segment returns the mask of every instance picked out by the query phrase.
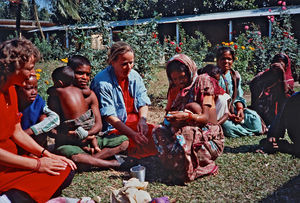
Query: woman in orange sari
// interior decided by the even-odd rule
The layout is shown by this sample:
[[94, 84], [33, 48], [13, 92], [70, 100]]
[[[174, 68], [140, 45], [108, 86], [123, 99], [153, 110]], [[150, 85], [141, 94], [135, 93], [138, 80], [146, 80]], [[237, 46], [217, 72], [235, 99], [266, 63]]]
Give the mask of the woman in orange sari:
[[[12, 202], [44, 202], [50, 199], [62, 187], [60, 187], [66, 180], [70, 173], [70, 169], [75, 169], [76, 165], [70, 160], [64, 157], [58, 156], [51, 153], [39, 145], [27, 134], [22, 129], [20, 123], [21, 116], [18, 111], [17, 94], [16, 96], [15, 85], [24, 86], [26, 79], [35, 74], [34, 69], [35, 62], [39, 59], [39, 52], [35, 46], [28, 40], [24, 39], [14, 39], [3, 42], [0, 46], [0, 128], [0, 194], [7, 197]], [[36, 157], [22, 156], [17, 154], [17, 146], [22, 148]]]

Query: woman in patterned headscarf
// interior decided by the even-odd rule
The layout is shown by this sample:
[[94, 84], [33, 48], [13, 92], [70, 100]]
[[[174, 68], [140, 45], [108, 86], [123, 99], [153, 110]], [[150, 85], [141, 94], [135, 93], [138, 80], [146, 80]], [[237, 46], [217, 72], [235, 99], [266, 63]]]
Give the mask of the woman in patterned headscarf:
[[[170, 125], [159, 126], [154, 130], [153, 135], [154, 140], [159, 153], [159, 157], [164, 167], [168, 172], [170, 179], [177, 181], [190, 181], [201, 176], [215, 174], [218, 168], [214, 161], [222, 153], [224, 146], [224, 136], [221, 127], [217, 124], [215, 108], [215, 96], [221, 93], [221, 89], [218, 85], [216, 80], [205, 74], [198, 76], [196, 64], [187, 56], [183, 54], [178, 54], [171, 58], [167, 63], [166, 70], [169, 81], [168, 102], [166, 109], [167, 113], [166, 119]], [[202, 113], [197, 113], [186, 110], [186, 106], [191, 103], [200, 105]]]

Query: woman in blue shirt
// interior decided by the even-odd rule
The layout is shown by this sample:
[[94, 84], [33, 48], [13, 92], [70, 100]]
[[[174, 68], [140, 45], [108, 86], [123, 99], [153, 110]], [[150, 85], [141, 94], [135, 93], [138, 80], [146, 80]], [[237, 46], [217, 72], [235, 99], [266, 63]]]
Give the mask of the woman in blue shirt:
[[91, 84], [91, 88], [96, 94], [99, 101], [100, 108], [100, 112], [103, 118], [103, 130], [109, 134], [126, 135], [129, 139], [128, 155], [137, 158], [141, 158], [157, 154], [152, 137], [152, 130], [154, 126], [146, 122], [147, 119], [148, 107], [151, 103], [142, 79], [140, 75], [136, 71], [132, 69], [134, 65], [134, 51], [127, 43], [120, 41], [113, 44], [108, 55], [108, 62], [109, 66], [96, 75]]

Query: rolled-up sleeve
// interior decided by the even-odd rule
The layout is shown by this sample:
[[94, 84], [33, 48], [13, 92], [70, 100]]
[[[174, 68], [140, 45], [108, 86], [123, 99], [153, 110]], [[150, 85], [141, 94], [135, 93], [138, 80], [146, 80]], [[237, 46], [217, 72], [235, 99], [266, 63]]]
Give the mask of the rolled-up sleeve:
[[57, 114], [53, 111], [49, 109], [47, 105], [43, 108], [43, 112], [47, 117], [40, 122], [30, 127], [34, 134], [37, 135], [38, 135], [42, 133], [48, 132], [56, 127], [60, 124], [60, 120], [58, 114]]
[[137, 95], [137, 106], [138, 108], [142, 106], [149, 105], [151, 105], [151, 102], [149, 96], [148, 98], [147, 89], [146, 90], [145, 86], [141, 78], [140, 79], [139, 83], [139, 87]]

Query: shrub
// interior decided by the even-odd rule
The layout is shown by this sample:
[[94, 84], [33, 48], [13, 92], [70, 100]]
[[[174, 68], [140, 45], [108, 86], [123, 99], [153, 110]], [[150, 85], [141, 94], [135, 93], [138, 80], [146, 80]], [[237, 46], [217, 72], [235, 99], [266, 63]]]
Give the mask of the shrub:
[[42, 59], [45, 60], [59, 59], [64, 53], [64, 49], [63, 47], [56, 36], [56, 34], [54, 34], [50, 36], [50, 39], [52, 40], [46, 41], [48, 40], [39, 39], [35, 34], [34, 43], [36, 46], [40, 51], [42, 55]]
[[201, 32], [197, 31], [195, 33], [195, 37], [187, 35], [184, 29], [180, 28], [180, 40], [179, 44], [178, 44], [168, 36], [164, 40], [163, 48], [164, 50], [166, 60], [167, 60], [174, 55], [178, 53], [182, 53], [187, 55], [193, 59], [197, 65], [198, 68], [201, 68], [203, 65], [203, 61], [206, 57], [208, 53], [208, 48], [211, 47], [211, 44]]
[[135, 70], [140, 73], [143, 78], [146, 82], [146, 85], [150, 79], [151, 81], [155, 69], [161, 61], [163, 55], [161, 46], [158, 39], [156, 30], [157, 24], [153, 22], [149, 24], [143, 25], [138, 25], [130, 27], [126, 29], [119, 35], [120, 39], [130, 44], [135, 52]]

